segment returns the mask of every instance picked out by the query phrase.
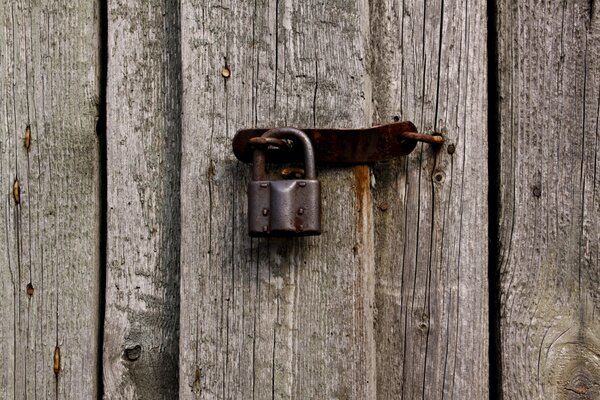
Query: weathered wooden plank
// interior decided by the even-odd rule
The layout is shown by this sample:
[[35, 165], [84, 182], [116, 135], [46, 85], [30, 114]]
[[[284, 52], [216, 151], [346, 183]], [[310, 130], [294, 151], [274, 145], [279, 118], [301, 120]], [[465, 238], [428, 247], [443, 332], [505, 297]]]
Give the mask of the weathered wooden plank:
[[373, 246], [370, 178], [367, 168], [328, 170], [319, 171], [323, 186], [323, 236], [314, 238], [294, 239], [248, 239], [245, 190], [249, 175], [248, 167], [235, 161], [230, 142], [237, 128], [280, 125], [338, 127], [369, 126], [371, 116], [370, 81], [368, 71], [368, 9], [366, 1], [308, 2], [258, 1], [254, 2], [185, 0], [182, 4], [183, 106], [181, 291], [180, 398], [375, 398], [373, 322]]
[[108, 6], [107, 140], [107, 181], [108, 191], [106, 308], [104, 331], [104, 398], [172, 399], [177, 397], [179, 306], [179, 229], [180, 100], [179, 3], [175, 1], [109, 1]]
[[380, 399], [405, 398], [442, 398], [483, 399], [488, 395], [487, 196], [487, 100], [486, 1], [397, 1], [378, 0], [371, 3], [374, 122], [381, 123], [396, 119], [413, 121], [422, 132], [442, 132], [449, 141], [441, 148], [421, 145], [408, 157], [397, 162], [378, 165], [374, 170], [376, 186], [374, 193], [375, 211], [376, 287], [377, 394]]
[[96, 133], [99, 97], [98, 72], [98, 2], [42, 1], [1, 1], [0, 6], [0, 189], [2, 196], [0, 203], [0, 343], [2, 350], [2, 367], [0, 371], [0, 398], [94, 398], [97, 394], [99, 254], [99, 143]]
[[598, 320], [600, 215], [598, 155], [600, 76], [600, 7], [596, 1], [557, 2], [499, 1], [497, 18], [499, 87], [500, 171], [499, 258], [501, 297], [501, 337], [502, 389], [504, 398], [552, 399], [599, 398], [600, 376], [600, 324]]

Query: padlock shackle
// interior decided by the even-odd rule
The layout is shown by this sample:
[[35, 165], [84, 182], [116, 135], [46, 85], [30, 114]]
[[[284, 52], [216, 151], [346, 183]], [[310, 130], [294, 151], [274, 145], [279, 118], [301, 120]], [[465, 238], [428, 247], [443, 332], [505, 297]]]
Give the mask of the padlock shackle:
[[[284, 127], [282, 128], [275, 128], [267, 131], [260, 137], [267, 138], [276, 138], [280, 139], [286, 137], [291, 137], [299, 140], [304, 150], [304, 161], [305, 179], [316, 179], [315, 155], [312, 144], [308, 136], [302, 131], [298, 129], [289, 127]], [[265, 180], [266, 158], [265, 150], [261, 148], [255, 148], [253, 155], [253, 180]]]

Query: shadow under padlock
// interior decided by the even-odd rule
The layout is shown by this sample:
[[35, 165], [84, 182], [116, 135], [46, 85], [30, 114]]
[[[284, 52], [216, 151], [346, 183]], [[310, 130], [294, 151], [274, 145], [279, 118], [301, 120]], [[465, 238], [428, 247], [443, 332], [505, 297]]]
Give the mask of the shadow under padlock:
[[[264, 133], [255, 144], [252, 167], [252, 180], [248, 186], [248, 204], [249, 232], [250, 236], [300, 236], [321, 235], [321, 206], [320, 183], [316, 178], [316, 170], [313, 147], [307, 135], [303, 132], [294, 128], [275, 128]], [[267, 179], [266, 166], [266, 146], [283, 145], [282, 138], [292, 138], [304, 149], [304, 177], [299, 179], [283, 179], [271, 180]]]

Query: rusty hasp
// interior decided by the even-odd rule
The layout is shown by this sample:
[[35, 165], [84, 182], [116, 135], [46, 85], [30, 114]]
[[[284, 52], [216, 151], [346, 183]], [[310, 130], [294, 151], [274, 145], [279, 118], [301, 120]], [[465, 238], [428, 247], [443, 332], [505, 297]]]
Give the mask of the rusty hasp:
[[[368, 164], [395, 158], [409, 154], [416, 146], [418, 141], [434, 144], [440, 144], [445, 141], [444, 137], [438, 134], [432, 135], [418, 133], [414, 124], [408, 121], [382, 125], [361, 129], [306, 128], [301, 129], [310, 140], [314, 148], [315, 162], [319, 164]], [[296, 145], [290, 146], [290, 142], [279, 138], [266, 138], [262, 135], [271, 129], [265, 128], [240, 129], [235, 136], [232, 143], [235, 156], [241, 161], [247, 163], [253, 163], [253, 151], [257, 146], [265, 148], [270, 162], [278, 163], [299, 162], [305, 158], [302, 146]]]

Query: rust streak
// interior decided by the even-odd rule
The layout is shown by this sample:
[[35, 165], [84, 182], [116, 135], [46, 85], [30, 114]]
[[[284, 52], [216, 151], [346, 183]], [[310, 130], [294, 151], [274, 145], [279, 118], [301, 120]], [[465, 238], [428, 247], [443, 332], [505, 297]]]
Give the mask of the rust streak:
[[360, 325], [365, 328], [358, 331], [357, 335], [363, 343], [366, 356], [365, 363], [366, 375], [365, 379], [367, 398], [376, 398], [376, 348], [373, 328], [374, 324], [375, 289], [375, 258], [373, 225], [374, 221], [373, 212], [373, 199], [371, 191], [371, 178], [369, 166], [365, 165], [354, 166], [354, 177], [355, 183], [354, 187], [356, 200], [356, 240], [353, 250], [355, 257], [355, 290], [356, 300], [354, 306], [354, 314], [357, 321], [361, 321]]
[[361, 212], [361, 206], [364, 202], [365, 196], [367, 196], [370, 189], [370, 183], [369, 166], [365, 165], [354, 166], [355, 190], [357, 208], [357, 212]]

